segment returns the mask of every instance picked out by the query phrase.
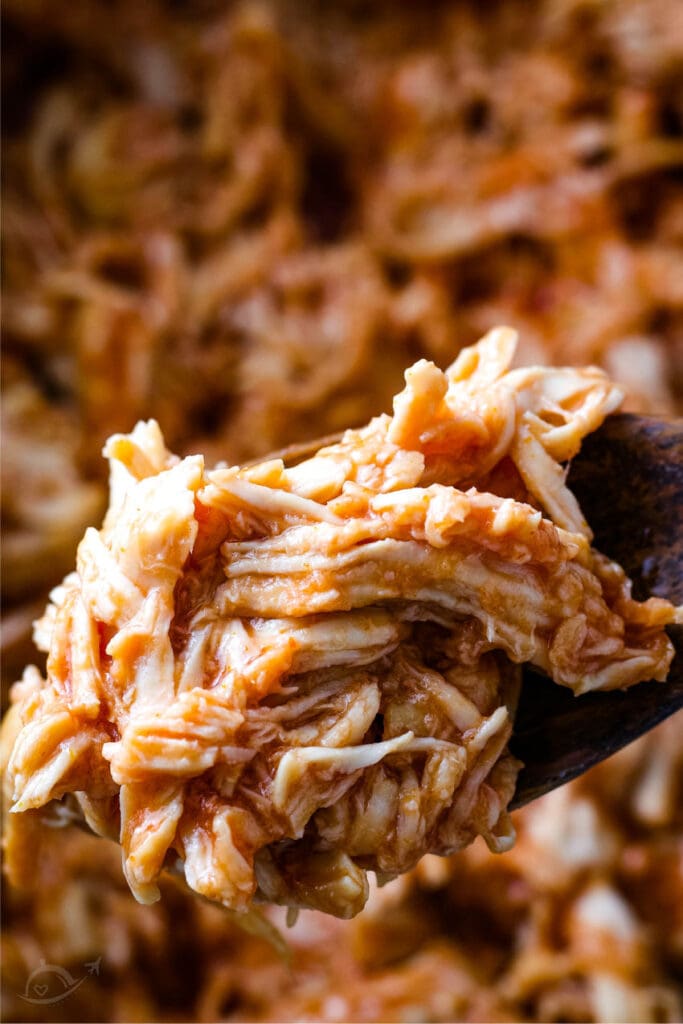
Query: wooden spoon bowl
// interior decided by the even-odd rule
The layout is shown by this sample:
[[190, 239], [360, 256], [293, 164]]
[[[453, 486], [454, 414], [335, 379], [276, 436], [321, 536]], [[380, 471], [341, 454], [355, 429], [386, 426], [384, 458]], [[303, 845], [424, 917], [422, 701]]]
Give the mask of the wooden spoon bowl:
[[[594, 533], [596, 548], [622, 565], [633, 581], [633, 595], [641, 601], [651, 595], [665, 597], [677, 604], [683, 603], [683, 419], [666, 421], [626, 414], [609, 416], [601, 428], [585, 440], [580, 453], [571, 464], [568, 480]], [[576, 698], [568, 689], [550, 685], [531, 669], [526, 670], [510, 749], [525, 765], [520, 774], [512, 807], [518, 807], [575, 777], [628, 744], [683, 706], [683, 626], [671, 626], [668, 630], [677, 652], [666, 683], [644, 682], [625, 691], [596, 692]]]

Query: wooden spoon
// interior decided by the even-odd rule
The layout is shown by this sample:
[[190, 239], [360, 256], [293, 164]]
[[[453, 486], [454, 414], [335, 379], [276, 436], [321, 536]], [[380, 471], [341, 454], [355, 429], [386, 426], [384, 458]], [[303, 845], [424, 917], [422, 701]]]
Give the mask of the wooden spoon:
[[[594, 546], [621, 565], [633, 581], [633, 595], [640, 601], [654, 594], [683, 604], [683, 419], [666, 421], [626, 414], [611, 415], [599, 430], [585, 439], [580, 453], [571, 464], [568, 480], [595, 535]], [[576, 698], [567, 688], [550, 685], [531, 669], [526, 669], [510, 749], [524, 763], [511, 806], [517, 808], [585, 772], [683, 707], [683, 626], [672, 626], [667, 628], [677, 652], [666, 683], [645, 682], [623, 691], [596, 692]]]
[[[683, 604], [683, 419], [661, 420], [629, 414], [618, 414], [608, 417], [602, 427], [584, 440], [580, 453], [571, 463], [568, 480], [595, 535], [594, 547], [620, 564], [633, 581], [633, 595], [640, 601], [654, 594]], [[623, 691], [598, 692], [577, 697], [567, 688], [551, 684], [527, 665], [524, 669], [522, 689], [510, 748], [523, 763], [511, 807], [519, 807], [581, 774], [642, 735], [683, 706], [683, 625], [667, 629], [677, 652], [666, 683], [645, 682]], [[290, 447], [270, 455], [292, 465], [314, 454], [320, 448], [340, 441], [341, 433]]]

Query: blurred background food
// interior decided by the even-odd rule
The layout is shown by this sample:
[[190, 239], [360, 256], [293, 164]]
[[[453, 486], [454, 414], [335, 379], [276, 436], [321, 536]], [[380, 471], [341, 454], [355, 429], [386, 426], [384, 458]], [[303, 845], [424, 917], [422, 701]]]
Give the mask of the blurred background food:
[[[233, 462], [362, 421], [387, 407], [407, 364], [423, 355], [444, 366], [493, 324], [509, 323], [521, 330], [520, 362], [599, 363], [627, 388], [629, 408], [666, 414], [683, 407], [683, 18], [677, 0], [509, 0], [404, 4], [394, 0], [278, 0], [246, 4], [212, 0], [79, 0], [77, 4], [6, 0], [4, 25], [3, 382], [3, 672], [7, 684], [33, 659], [29, 632], [50, 588], [71, 568], [77, 539], [104, 508], [102, 440], [143, 417], [156, 416], [172, 449]], [[5, 892], [5, 1018], [24, 1021], [430, 1020], [677, 1021], [683, 1011], [683, 720], [680, 715], [585, 778], [518, 813], [519, 844], [511, 854], [495, 858], [479, 843], [448, 861], [427, 858], [414, 874], [374, 893], [369, 908], [351, 923], [304, 913], [290, 932], [291, 967], [263, 940], [245, 935], [227, 916], [168, 883], [161, 904], [138, 907], [123, 882], [117, 850], [105, 843], [57, 827], [36, 871], [34, 892]], [[49, 1005], [28, 983], [43, 959], [79, 978], [101, 956], [100, 969]]]

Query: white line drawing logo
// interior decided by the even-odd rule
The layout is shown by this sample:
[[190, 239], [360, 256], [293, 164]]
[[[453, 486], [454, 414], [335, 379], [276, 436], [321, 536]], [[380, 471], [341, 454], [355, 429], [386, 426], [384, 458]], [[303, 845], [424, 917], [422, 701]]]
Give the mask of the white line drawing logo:
[[101, 960], [99, 956], [97, 960], [84, 963], [86, 974], [77, 979], [66, 969], [58, 965], [50, 964], [41, 958], [40, 965], [31, 972], [27, 979], [24, 993], [20, 994], [20, 998], [29, 1003], [41, 1005], [53, 1004], [66, 999], [76, 991], [90, 975], [99, 975]]

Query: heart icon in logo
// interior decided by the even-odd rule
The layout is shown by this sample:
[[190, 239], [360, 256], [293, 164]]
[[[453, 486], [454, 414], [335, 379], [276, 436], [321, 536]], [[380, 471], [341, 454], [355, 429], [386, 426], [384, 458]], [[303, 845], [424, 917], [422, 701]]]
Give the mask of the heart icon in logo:
[[43, 958], [40, 964], [29, 976], [26, 982], [25, 994], [19, 995], [21, 999], [34, 1004], [50, 1004], [58, 1002], [66, 998], [82, 985], [89, 976], [99, 970], [100, 960], [85, 965], [88, 972], [79, 979], [74, 978], [68, 970], [58, 965], [47, 964]]

